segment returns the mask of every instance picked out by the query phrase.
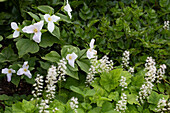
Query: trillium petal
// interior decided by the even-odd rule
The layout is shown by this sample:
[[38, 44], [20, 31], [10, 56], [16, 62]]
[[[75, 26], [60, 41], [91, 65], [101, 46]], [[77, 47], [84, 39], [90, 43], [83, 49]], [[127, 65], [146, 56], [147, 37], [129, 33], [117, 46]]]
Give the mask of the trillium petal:
[[32, 75], [28, 69], [26, 72], [23, 73], [29, 78], [32, 78]]
[[14, 31], [15, 30], [19, 27], [18, 26], [16, 23], [17, 22], [11, 22], [11, 27]]
[[52, 17], [48, 14], [45, 14], [44, 17], [45, 21], [48, 22], [49, 22], [48, 18]]
[[43, 33], [40, 32], [38, 32], [34, 34], [33, 39], [35, 42], [40, 43], [41, 41], [41, 34]]
[[73, 51], [72, 55], [72, 59], [74, 59], [74, 60], [78, 57]]
[[24, 71], [24, 68], [20, 68], [17, 72], [17, 75], [23, 75]]
[[52, 15], [51, 18], [53, 22], [55, 22], [59, 20], [61, 18], [55, 15]]
[[94, 48], [94, 44], [95, 40], [93, 38], [90, 43], [90, 48]]
[[28, 33], [34, 33], [34, 31], [35, 27], [32, 25], [28, 26], [25, 26], [22, 30], [23, 32]]
[[89, 59], [93, 58], [94, 54], [89, 50], [88, 49], [87, 54], [88, 59]]
[[71, 54], [67, 54], [66, 59], [69, 60], [69, 56], [71, 56]]
[[64, 10], [68, 12], [72, 12], [72, 10], [69, 4], [68, 5], [68, 2], [66, 6], [64, 6]]
[[34, 24], [33, 24], [38, 30], [39, 32], [41, 30], [44, 24], [44, 23], [43, 19], [42, 21], [38, 22]]
[[72, 16], [70, 12], [69, 11], [68, 14], [71, 20]]
[[25, 61], [22, 67], [23, 68], [28, 69], [29, 68], [28, 61]]
[[54, 29], [55, 26], [53, 22], [49, 22], [48, 25], [48, 30], [52, 33]]
[[7, 81], [10, 82], [11, 80], [12, 73], [8, 73], [7, 76]]
[[16, 30], [15, 30], [13, 34], [13, 38], [15, 38], [19, 36], [20, 32]]
[[2, 73], [5, 74], [9, 73], [8, 72], [8, 68], [4, 68], [3, 70], [2, 68]]
[[73, 58], [72, 60], [68, 60], [68, 62], [74, 69], [74, 64], [75, 60]]

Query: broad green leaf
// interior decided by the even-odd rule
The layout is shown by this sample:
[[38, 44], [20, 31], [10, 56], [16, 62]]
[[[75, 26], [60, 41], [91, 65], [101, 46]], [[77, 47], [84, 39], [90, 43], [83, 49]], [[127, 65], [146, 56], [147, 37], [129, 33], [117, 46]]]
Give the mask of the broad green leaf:
[[42, 6], [38, 6], [37, 9], [46, 14], [53, 14], [54, 13], [54, 9], [51, 7], [47, 5], [40, 5]]
[[31, 12], [27, 12], [31, 17], [37, 21], [40, 21], [40, 18], [36, 15]]
[[159, 100], [161, 95], [160, 95], [157, 93], [153, 91], [152, 91], [151, 95], [149, 97], [148, 102], [153, 104], [157, 104]]
[[22, 109], [26, 112], [33, 112], [33, 110], [35, 106], [35, 105], [32, 104], [31, 101], [29, 101], [23, 100], [22, 103]]
[[101, 107], [97, 107], [92, 109], [87, 113], [100, 113], [101, 111]]
[[15, 85], [16, 85], [17, 88], [20, 81], [20, 78], [22, 77], [18, 76], [12, 76], [12, 78], [11, 82]]
[[17, 55], [16, 55], [11, 47], [12, 46], [7, 46], [9, 47], [6, 47], [1, 51], [0, 56], [0, 62], [6, 62], [7, 61], [8, 62], [17, 60]]
[[60, 20], [58, 21], [62, 21], [62, 20], [68, 23], [73, 23], [71, 22], [69, 17], [64, 15], [60, 13], [55, 14], [60, 17]]
[[168, 6], [169, 2], [169, 0], [159, 0], [159, 3], [161, 7], [165, 7]]
[[48, 33], [43, 33], [42, 35], [40, 45], [39, 43], [40, 46], [45, 48], [50, 47], [55, 43], [57, 43], [59, 40], [55, 37]]
[[51, 34], [59, 39], [60, 39], [60, 31], [59, 26], [58, 28], [55, 24], [55, 29], [54, 30]]
[[113, 110], [113, 107], [111, 103], [110, 102], [107, 102], [103, 103], [102, 107], [102, 111], [105, 112], [112, 110]]
[[48, 70], [50, 67], [50, 63], [46, 62], [39, 61], [40, 65], [43, 69]]
[[82, 104], [81, 102], [81, 105], [84, 109], [89, 110], [93, 107], [88, 103], [83, 102]]
[[4, 40], [3, 39], [3, 38], [0, 34], [0, 41]]
[[78, 56], [79, 55], [78, 52], [79, 52], [77, 47], [75, 47], [71, 45], [66, 45], [62, 47], [61, 52], [61, 56], [65, 58], [66, 58], [67, 54], [72, 54], [73, 52]]
[[28, 53], [35, 53], [39, 51], [39, 47], [37, 43], [32, 41], [33, 40], [25, 39], [19, 39], [21, 40], [17, 41], [16, 46], [18, 50], [18, 53], [20, 58], [24, 55]]
[[51, 52], [45, 55], [45, 57], [42, 57], [42, 59], [47, 60], [53, 62], [59, 62], [60, 58], [60, 56], [57, 52], [53, 51], [51, 51]]
[[109, 92], [114, 89], [119, 85], [119, 82], [121, 74], [123, 71], [122, 69], [115, 69], [113, 70], [108, 73], [106, 72], [102, 73], [100, 83], [105, 89]]
[[12, 109], [13, 113], [25, 113], [25, 112], [22, 108], [22, 103], [20, 102], [17, 103], [12, 105]]
[[114, 100], [115, 101], [119, 101], [119, 95], [118, 91], [114, 91], [116, 92], [111, 92], [108, 97], [109, 98]]
[[134, 105], [132, 104], [136, 104], [140, 105], [138, 101], [135, 99], [137, 99], [137, 95], [132, 94], [128, 94], [130, 95], [127, 95], [127, 101], [128, 103]]
[[69, 67], [69, 65], [66, 70], [66, 74], [75, 79], [79, 80], [78, 73], [77, 71], [72, 71]]
[[9, 100], [9, 97], [7, 95], [3, 94], [4, 95], [0, 95], [0, 99], [1, 101], [8, 100]]
[[79, 59], [81, 60], [76, 60], [76, 61], [78, 65], [81, 69], [82, 70], [87, 73], [89, 73], [89, 71], [90, 65], [91, 65], [89, 60], [87, 59]]
[[70, 89], [75, 92], [83, 96], [85, 96], [84, 92], [80, 89], [79, 88], [74, 86], [70, 86]]
[[88, 96], [94, 96], [96, 92], [94, 89], [88, 89], [85, 94], [86, 98]]

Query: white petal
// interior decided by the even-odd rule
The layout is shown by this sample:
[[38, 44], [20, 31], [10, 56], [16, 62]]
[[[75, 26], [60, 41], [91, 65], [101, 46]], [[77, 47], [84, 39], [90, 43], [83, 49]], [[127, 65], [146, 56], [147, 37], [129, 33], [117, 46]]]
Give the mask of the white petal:
[[13, 34], [13, 38], [15, 38], [19, 36], [20, 32], [16, 30], [15, 30]]
[[68, 14], [71, 20], [72, 16], [70, 12], [69, 11]]
[[29, 78], [32, 78], [32, 75], [28, 69], [26, 72], [23, 73]]
[[48, 22], [49, 22], [48, 18], [52, 18], [51, 17], [49, 14], [45, 14], [44, 17], [45, 21]]
[[94, 44], [95, 40], [93, 38], [90, 43], [90, 48], [94, 49], [92, 48], [94, 48]]
[[28, 69], [29, 68], [28, 61], [25, 61], [22, 67], [26, 69]]
[[69, 4], [68, 5], [68, 2], [66, 6], [64, 6], [64, 10], [68, 12], [71, 12], [72, 10]]
[[2, 73], [5, 74], [9, 73], [8, 72], [8, 68], [4, 68], [6, 69], [2, 69]]
[[68, 62], [74, 69], [74, 64], [75, 60], [73, 58], [72, 60], [68, 60]]
[[34, 33], [34, 31], [35, 27], [32, 25], [28, 26], [25, 26], [22, 30], [23, 32], [28, 33]]
[[17, 71], [17, 75], [23, 75], [24, 71], [24, 70], [25, 69], [21, 68]]
[[44, 24], [44, 23], [43, 19], [42, 21], [38, 22], [34, 24], [33, 24], [38, 30], [39, 32], [41, 30]]
[[11, 73], [16, 73], [16, 71], [12, 69], [9, 69], [13, 72]]
[[11, 22], [11, 27], [14, 31], [15, 30], [19, 27], [18, 26], [16, 23], [17, 22]]
[[52, 15], [51, 18], [53, 22], [55, 22], [59, 20], [61, 18], [55, 15]]
[[7, 76], [7, 81], [10, 82], [11, 80], [12, 73], [8, 73]]
[[72, 55], [72, 59], [74, 59], [74, 60], [78, 57], [73, 51]]
[[66, 58], [68, 61], [69, 59], [70, 61], [69, 56], [71, 56], [71, 54], [67, 54]]
[[51, 32], [53, 32], [55, 26], [53, 22], [49, 22], [48, 25], [48, 30]]
[[90, 59], [93, 58], [93, 54], [94, 55], [89, 49], [87, 52], [87, 56], [89, 60]]
[[43, 33], [40, 32], [38, 32], [34, 34], [33, 39], [35, 42], [40, 43], [41, 41], [41, 34]]

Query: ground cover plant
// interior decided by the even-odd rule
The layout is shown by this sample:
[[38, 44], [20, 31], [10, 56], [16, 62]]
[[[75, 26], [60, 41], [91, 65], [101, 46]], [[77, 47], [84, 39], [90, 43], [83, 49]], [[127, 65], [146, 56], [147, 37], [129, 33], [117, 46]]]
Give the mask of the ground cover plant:
[[0, 17], [0, 71], [0, 112], [5, 113], [123, 113], [152, 113], [156, 112], [167, 113], [170, 111], [170, 98], [169, 100], [170, 91], [169, 87], [170, 83], [170, 51], [170, 38], [169, 25], [170, 1], [168, 0], [112, 0], [59, 0], [17, 0], [5, 1], [0, 0], [0, 5], [2, 9]]

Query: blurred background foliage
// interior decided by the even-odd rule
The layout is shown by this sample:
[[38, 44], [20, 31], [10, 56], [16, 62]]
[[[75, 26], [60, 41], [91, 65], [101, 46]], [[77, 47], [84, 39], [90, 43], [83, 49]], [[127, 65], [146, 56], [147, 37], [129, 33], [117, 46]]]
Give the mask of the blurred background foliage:
[[[147, 57], [151, 56], [155, 59], [158, 64], [166, 64], [167, 66], [166, 75], [170, 75], [170, 34], [169, 30], [163, 30], [164, 21], [170, 20], [170, 0], [68, 0], [73, 10], [72, 13], [73, 18], [70, 23], [65, 24], [64, 22], [60, 22], [59, 29], [60, 27], [60, 40], [58, 40], [54, 46], [45, 48], [40, 48], [38, 55], [40, 56], [42, 56], [54, 49], [59, 53], [62, 45], [70, 44], [76, 46], [82, 49], [90, 47], [88, 44], [92, 38], [96, 39], [95, 45], [98, 52], [99, 58], [106, 54], [114, 61], [115, 65], [119, 65], [121, 63], [121, 59], [123, 51], [129, 50], [131, 54], [131, 65], [136, 67], [136, 70], [138, 70], [138, 66], [144, 64]], [[10, 25], [11, 22], [16, 22], [21, 23], [25, 20], [33, 20], [27, 12], [31, 12], [35, 14], [39, 14], [39, 11], [37, 10], [37, 6], [42, 5], [48, 5], [54, 8], [56, 14], [64, 4], [63, 0], [1, 0], [0, 3], [1, 10], [0, 13], [0, 27], [1, 43], [2, 47], [0, 49], [1, 53], [4, 48], [10, 45], [15, 54], [13, 55], [18, 54], [14, 41], [7, 38], [12, 32]], [[37, 54], [33, 55], [30, 54], [32, 57], [37, 56]]]

